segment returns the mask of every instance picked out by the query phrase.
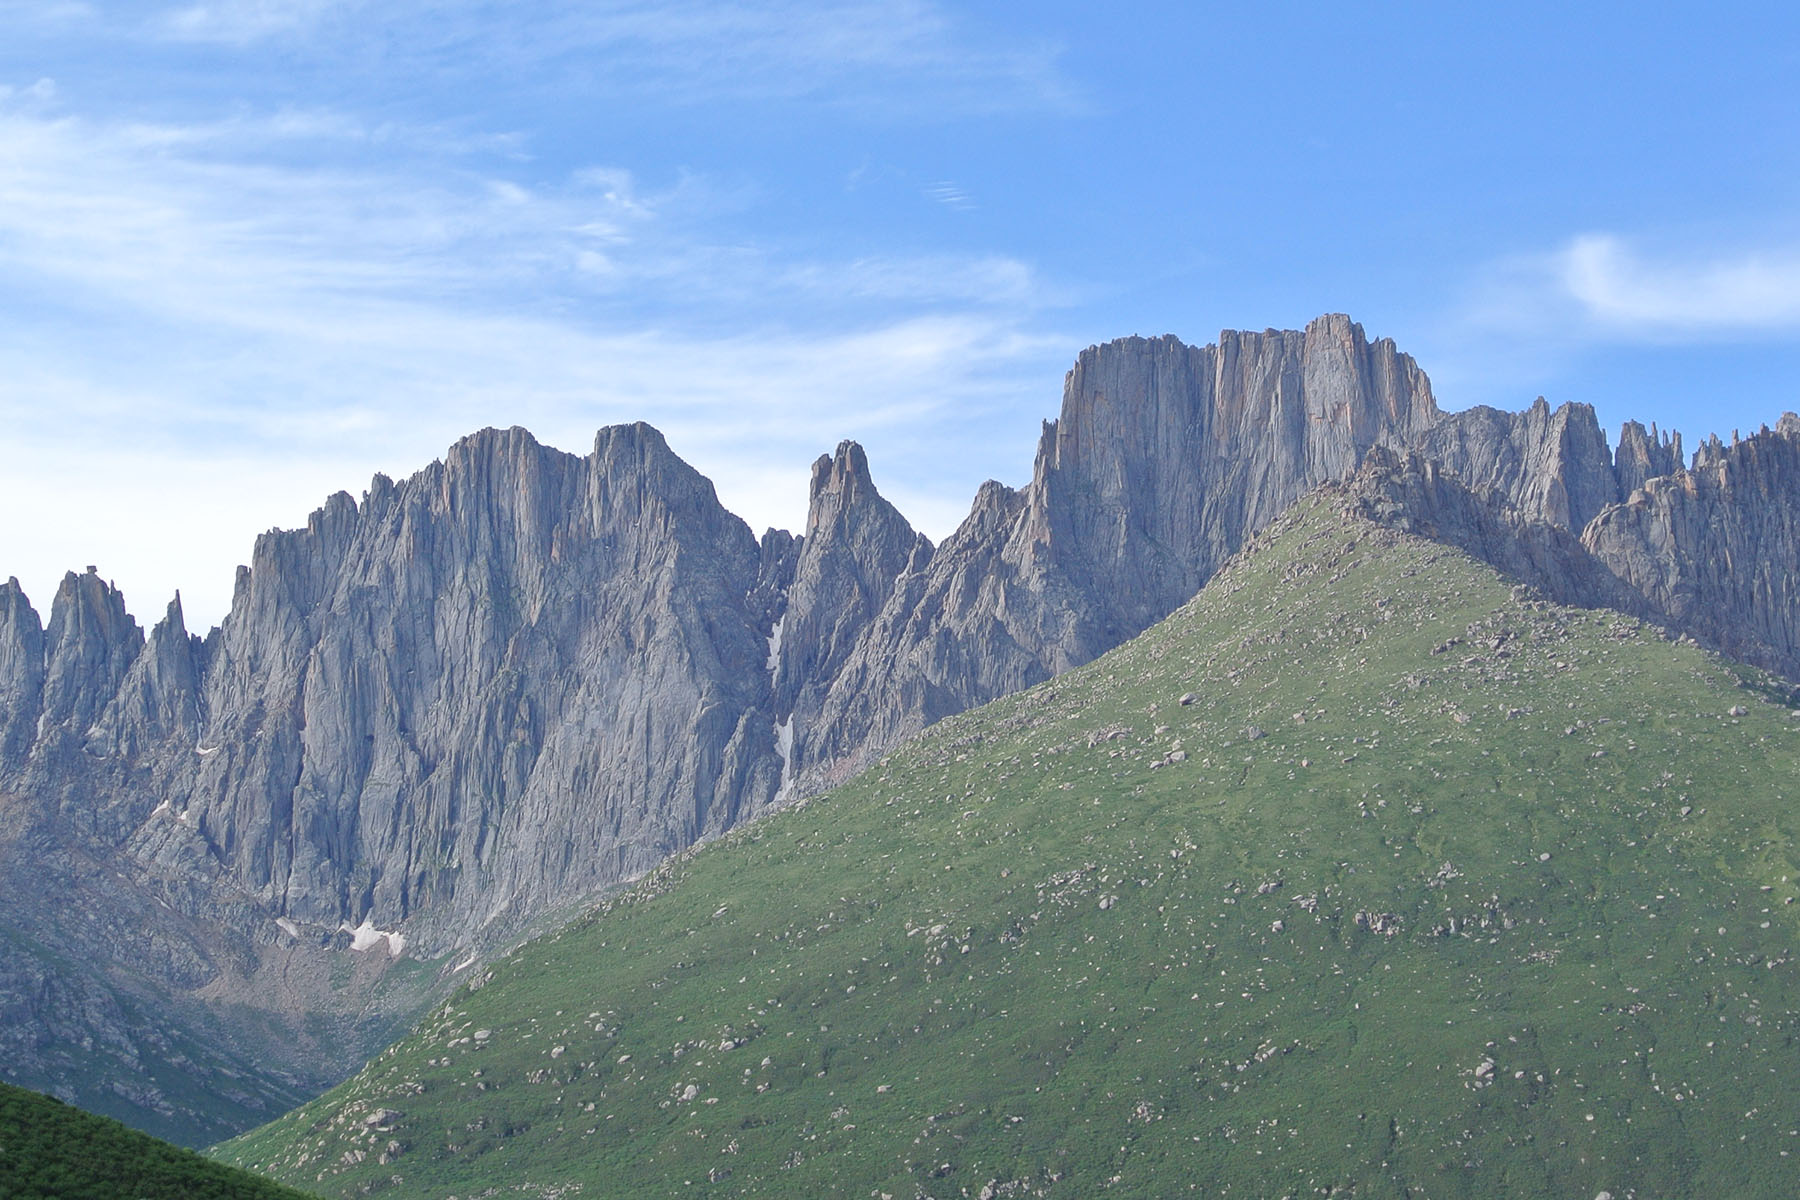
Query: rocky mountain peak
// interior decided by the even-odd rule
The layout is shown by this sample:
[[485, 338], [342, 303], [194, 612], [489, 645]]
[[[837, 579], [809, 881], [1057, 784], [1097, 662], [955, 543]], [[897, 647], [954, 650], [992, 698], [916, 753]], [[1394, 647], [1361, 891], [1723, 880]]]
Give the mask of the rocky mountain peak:
[[1482, 405], [1446, 416], [1414, 440], [1421, 452], [1443, 463], [1472, 488], [1487, 492], [1527, 517], [1544, 520], [1576, 534], [1607, 505], [1617, 501], [1619, 485], [1612, 468], [1612, 455], [1592, 407], [1568, 402], [1553, 409], [1541, 396], [1525, 410], [1513, 414]]
[[862, 447], [845, 440], [831, 457], [822, 457], [813, 464], [805, 538], [800, 540], [794, 575], [771, 650], [775, 706], [790, 739], [790, 760], [797, 768], [817, 761], [816, 733], [820, 707], [829, 688], [894, 591], [895, 583], [914, 557], [920, 537], [900, 513], [875, 488]]
[[90, 566], [84, 574], [67, 573], [58, 589], [44, 635], [45, 669], [41, 723], [46, 726], [63, 727], [76, 734], [85, 733], [116, 692], [145, 642], [142, 630], [126, 610], [123, 595]]
[[594, 531], [603, 537], [617, 537], [639, 551], [651, 551], [656, 543], [671, 546], [690, 537], [697, 537], [734, 556], [757, 554], [757, 543], [747, 524], [723, 508], [710, 481], [672, 451], [661, 432], [643, 422], [607, 427], [599, 431], [588, 463], [589, 509]]
[[1678, 432], [1661, 433], [1653, 423], [1648, 431], [1637, 421], [1627, 421], [1622, 427], [1614, 461], [1619, 497], [1626, 500], [1650, 479], [1672, 474], [1684, 467], [1681, 436]]
[[855, 503], [867, 494], [876, 494], [863, 448], [854, 441], [846, 440], [839, 443], [834, 454], [821, 456], [812, 464], [809, 491], [809, 513], [806, 531], [808, 536], [816, 532], [818, 519], [824, 515], [822, 510], [829, 507]]
[[16, 577], [10, 577], [0, 588], [0, 775], [21, 765], [36, 735], [44, 681], [44, 637], [39, 617], [28, 601]]
[[89, 739], [91, 745], [128, 760], [160, 751], [188, 751], [198, 735], [202, 719], [203, 643], [187, 631], [178, 592], [155, 627]]
[[1361, 326], [1344, 314], [1328, 314], [1308, 323], [1302, 353], [1309, 417], [1345, 424], [1352, 445], [1365, 448], [1415, 436], [1434, 424], [1440, 417], [1427, 377], [1410, 356], [1400, 353], [1391, 338], [1369, 343]]

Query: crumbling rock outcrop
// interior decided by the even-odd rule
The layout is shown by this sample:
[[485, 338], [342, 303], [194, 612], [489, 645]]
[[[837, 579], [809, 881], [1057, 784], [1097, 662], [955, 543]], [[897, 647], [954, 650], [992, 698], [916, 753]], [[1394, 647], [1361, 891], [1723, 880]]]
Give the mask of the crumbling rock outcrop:
[[1509, 413], [1482, 406], [1445, 416], [1414, 439], [1413, 445], [1424, 457], [1434, 460], [1472, 489], [1492, 495], [1517, 513], [1578, 533], [1605, 507], [1619, 500], [1619, 486], [1606, 440], [1591, 406], [1569, 403], [1552, 410], [1541, 396], [1524, 412]]
[[1402, 454], [1381, 447], [1371, 451], [1346, 487], [1346, 502], [1365, 519], [1462, 549], [1559, 603], [1575, 606], [1612, 608], [1651, 620], [1664, 619], [1661, 611], [1584, 549], [1580, 540], [1560, 524], [1522, 514], [1491, 492], [1480, 495], [1440, 464], [1415, 450]]
[[1650, 479], [1672, 474], [1683, 468], [1682, 438], [1679, 432], [1661, 433], [1652, 425], [1647, 432], [1640, 422], [1628, 421], [1622, 426], [1619, 444], [1614, 455], [1614, 465], [1618, 488], [1617, 499], [1627, 499]]
[[1583, 532], [1582, 542], [1592, 555], [1668, 615], [1670, 625], [1733, 657], [1761, 665], [1793, 680], [1800, 679], [1800, 418], [1786, 413], [1776, 427], [1726, 445], [1714, 437], [1697, 451], [1691, 468], [1644, 480], [1624, 502], [1601, 513]]

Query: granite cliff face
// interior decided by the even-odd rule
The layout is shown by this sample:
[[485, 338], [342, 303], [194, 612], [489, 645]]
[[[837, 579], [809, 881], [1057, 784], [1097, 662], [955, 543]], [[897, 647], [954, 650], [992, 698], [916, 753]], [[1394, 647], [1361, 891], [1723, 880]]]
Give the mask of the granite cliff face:
[[1712, 438], [1697, 451], [1691, 468], [1642, 479], [1619, 503], [1600, 514], [1582, 531], [1583, 546], [1668, 616], [1668, 624], [1731, 656], [1763, 666], [1791, 680], [1800, 680], [1800, 418], [1789, 412], [1775, 427], [1728, 445]]
[[[219, 1135], [347, 1072], [431, 995], [519, 932], [761, 811], [834, 783], [925, 725], [1088, 661], [1163, 618], [1302, 494], [1336, 480], [1366, 515], [1463, 547], [1562, 601], [1625, 609], [1800, 679], [1800, 418], [1728, 447], [1711, 441], [1684, 467], [1680, 439], [1627, 424], [1615, 455], [1587, 406], [1441, 413], [1414, 361], [1336, 315], [1298, 332], [1226, 333], [1211, 347], [1132, 337], [1083, 351], [1067, 378], [1060, 417], [1045, 424], [1028, 485], [984, 484], [964, 524], [935, 547], [878, 493], [862, 449], [848, 442], [814, 465], [805, 529], [754, 536], [648, 425], [603, 429], [586, 457], [550, 450], [519, 429], [477, 433], [407, 481], [377, 477], [360, 501], [340, 492], [300, 528], [260, 537], [223, 626], [200, 639], [186, 629], [178, 599], [146, 635], [95, 571], [65, 578], [43, 623], [14, 582], [0, 588], [0, 1049], [9, 1075], [190, 1142]], [[173, 1055], [219, 1085], [182, 1092], [167, 1069]]]
[[[769, 662], [781, 724], [779, 734], [791, 784], [793, 767], [808, 763], [814, 733], [827, 723], [821, 713], [829, 684], [838, 677], [893, 594], [894, 585], [911, 561], [928, 561], [934, 549], [875, 489], [862, 448], [846, 441], [831, 458], [822, 457], [813, 464], [807, 525], [801, 538], [783, 612], [770, 639]], [[796, 729], [807, 731], [796, 740]]]
[[[386, 1030], [377, 993], [404, 985], [380, 968], [498, 944], [536, 918], [647, 868], [767, 806], [782, 779], [764, 617], [755, 604], [763, 548], [650, 427], [608, 428], [585, 459], [541, 447], [521, 430], [487, 431], [456, 445], [444, 461], [399, 484], [378, 477], [361, 503], [339, 493], [302, 528], [261, 537], [224, 625], [203, 644], [185, 632], [178, 603], [145, 639], [116, 591], [92, 573], [65, 579], [43, 630], [13, 584], [0, 594], [0, 724], [6, 749], [0, 834], [18, 876], [48, 860], [48, 880], [7, 892], [6, 923], [28, 940], [10, 972], [15, 994], [37, 989], [37, 964], [72, 937], [57, 914], [83, 910], [117, 934], [85, 938], [89, 964], [113, 964], [83, 986], [99, 994], [109, 978], [137, 1009], [205, 995], [222, 1010], [247, 1004], [290, 1026], [263, 1048], [276, 1073], [318, 1083], [355, 1065]], [[125, 920], [144, 910], [175, 953], [147, 957]], [[335, 1006], [350, 1027], [336, 1039], [303, 1035], [309, 1017]], [[25, 1068], [43, 1054], [21, 1053], [9, 1074], [30, 1083], [55, 1082]], [[331, 977], [347, 954], [355, 984], [334, 997]], [[95, 1021], [123, 1037], [121, 1022], [101, 1013]], [[220, 1027], [225, 1046], [249, 1044]]]
[[882, 749], [927, 724], [1090, 660], [1159, 620], [1188, 598], [1244, 541], [1312, 487], [1351, 472], [1373, 446], [1402, 446], [1440, 419], [1426, 378], [1389, 340], [1370, 343], [1348, 318], [1326, 316], [1302, 332], [1224, 333], [1216, 345], [1196, 349], [1174, 338], [1129, 338], [1084, 351], [1066, 380], [1061, 417], [1044, 425], [1031, 483], [1020, 492], [989, 483], [977, 496], [971, 516], [935, 553], [914, 555], [864, 637], [827, 689], [817, 725], [796, 730], [794, 770], [815, 788], [845, 776]]
[[761, 555], [747, 527], [720, 508], [709, 484], [673, 455], [656, 431], [641, 425], [604, 430], [587, 459], [543, 448], [521, 430], [489, 431], [458, 444], [443, 462], [398, 486], [380, 478], [360, 505], [340, 493], [302, 530], [264, 536], [240, 585], [205, 686], [205, 719], [186, 763], [157, 782], [177, 812], [151, 827], [136, 849], [154, 859], [185, 844], [202, 845], [270, 911], [304, 928], [401, 927], [425, 955], [441, 954], [497, 921], [515, 921], [651, 865], [767, 804], [780, 775], [758, 618], [748, 607]]

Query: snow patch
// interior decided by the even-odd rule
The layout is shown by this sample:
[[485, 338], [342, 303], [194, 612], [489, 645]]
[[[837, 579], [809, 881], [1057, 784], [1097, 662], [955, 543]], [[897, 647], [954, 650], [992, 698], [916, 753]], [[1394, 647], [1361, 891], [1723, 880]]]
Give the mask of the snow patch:
[[165, 799], [151, 812], [150, 817], [153, 818], [164, 813], [173, 813], [173, 808], [172, 804], [169, 800]]
[[218, 746], [208, 748], [195, 745], [196, 753], [202, 756], [207, 756], [216, 753], [219, 748]]
[[791, 787], [792, 766], [791, 762], [794, 718], [791, 713], [787, 721], [776, 724], [776, 750], [783, 764], [779, 788], [775, 798], [777, 804], [785, 800]]
[[375, 928], [370, 918], [366, 917], [361, 925], [353, 928], [347, 921], [340, 923], [340, 931], [348, 932], [352, 935], [351, 950], [358, 952], [366, 952], [385, 942], [389, 958], [399, 958], [404, 952], [406, 938], [397, 931], [386, 931]]
[[284, 933], [293, 938], [298, 938], [301, 933], [296, 923], [285, 917], [276, 918], [275, 923]]
[[477, 960], [476, 955], [472, 952], [467, 958], [452, 967], [452, 973], [461, 972], [474, 964]]
[[780, 652], [782, 645], [786, 614], [785, 611], [775, 624], [771, 634], [768, 638], [768, 654], [766, 662], [766, 669], [773, 675], [778, 669]]

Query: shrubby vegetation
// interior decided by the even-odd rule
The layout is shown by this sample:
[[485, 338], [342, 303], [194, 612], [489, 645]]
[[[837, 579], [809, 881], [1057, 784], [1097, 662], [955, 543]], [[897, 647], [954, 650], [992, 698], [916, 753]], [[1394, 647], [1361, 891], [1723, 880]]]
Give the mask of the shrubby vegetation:
[[1304, 503], [1171, 619], [1085, 669], [942, 724], [840, 790], [685, 856], [595, 913], [499, 962], [346, 1085], [224, 1149], [233, 1160], [338, 1196], [534, 1195], [1176, 1196], [1790, 1196], [1800, 1171], [1800, 987], [1794, 960], [1800, 916], [1800, 725], [1762, 679], [1620, 615], [1549, 606], [1453, 550], [1347, 519], [1328, 497]]
[[303, 1200], [303, 1193], [139, 1133], [112, 1119], [83, 1112], [50, 1097], [0, 1083], [0, 1196], [10, 1200]]

